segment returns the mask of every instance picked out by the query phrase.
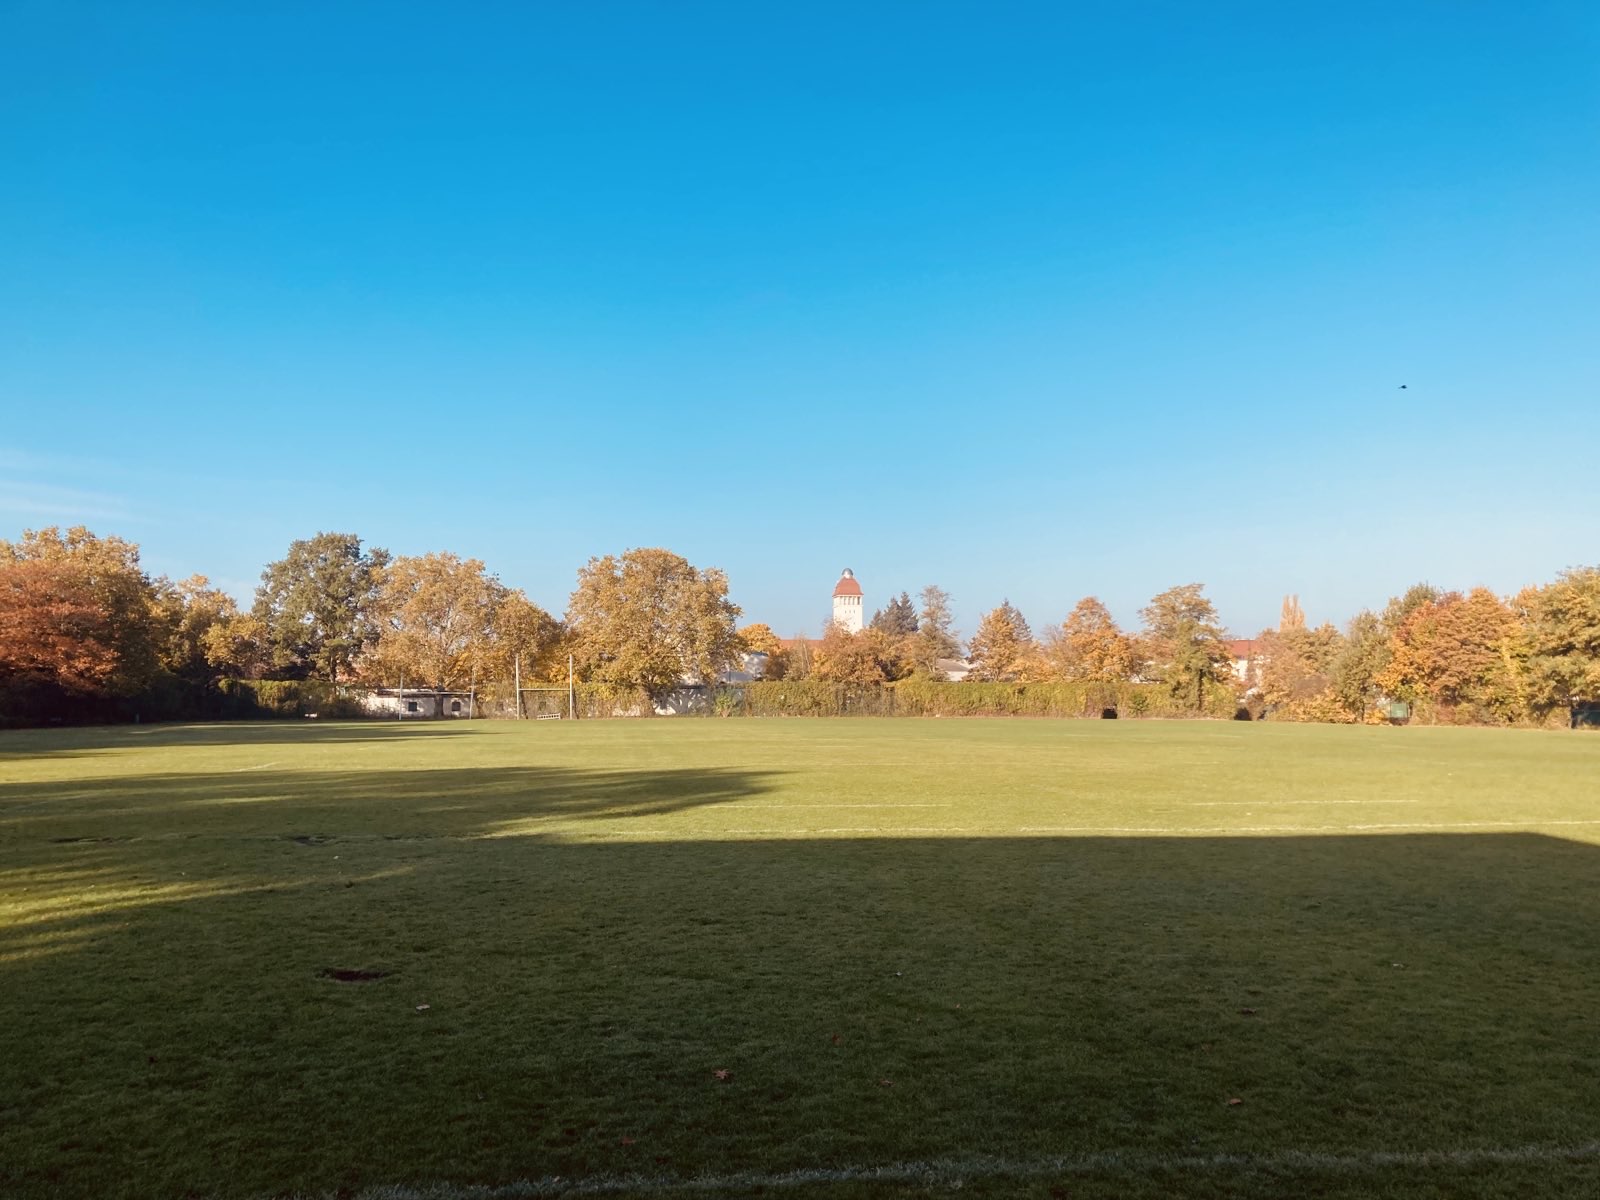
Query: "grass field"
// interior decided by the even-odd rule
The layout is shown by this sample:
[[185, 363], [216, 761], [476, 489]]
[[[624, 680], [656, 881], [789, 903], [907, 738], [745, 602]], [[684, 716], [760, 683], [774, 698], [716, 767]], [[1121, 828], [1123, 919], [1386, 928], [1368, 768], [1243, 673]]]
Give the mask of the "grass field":
[[1541, 732], [1134, 722], [680, 721], [154, 727], [0, 734], [0, 1195], [126, 1197], [660, 1195], [1306, 1196], [1594, 1196], [1600, 1189], [1600, 736]]

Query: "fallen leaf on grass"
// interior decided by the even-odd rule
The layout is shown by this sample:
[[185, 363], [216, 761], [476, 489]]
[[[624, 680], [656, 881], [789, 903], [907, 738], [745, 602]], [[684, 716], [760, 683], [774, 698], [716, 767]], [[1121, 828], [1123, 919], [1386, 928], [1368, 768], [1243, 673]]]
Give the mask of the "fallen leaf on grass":
[[1240, 1106], [1243, 1102], [1241, 1098], [1235, 1097], [1227, 1099], [1227, 1106]]
[[1247, 1016], [1253, 1016], [1258, 1014], [1256, 1009], [1247, 1007], [1239, 1010], [1240, 1015]]
[[834, 1046], [839, 1046], [843, 1044], [844, 1039], [842, 1034], [836, 1033], [832, 1035], [831, 1041]]
[[732, 1076], [731, 1070], [727, 1069], [715, 1069], [712, 1073], [717, 1080], [722, 1082], [726, 1082], [730, 1080]]
[[418, 1004], [415, 1010], [420, 1013], [421, 1012], [429, 1011], [431, 1006], [425, 1003], [423, 1004]]
[[888, 1079], [881, 1079], [878, 1081], [880, 1086], [888, 1088], [893, 1086], [893, 1082]]
[[635, 1144], [636, 1139], [632, 1137], [624, 1136], [620, 1138], [620, 1143], [624, 1146], [630, 1146]]

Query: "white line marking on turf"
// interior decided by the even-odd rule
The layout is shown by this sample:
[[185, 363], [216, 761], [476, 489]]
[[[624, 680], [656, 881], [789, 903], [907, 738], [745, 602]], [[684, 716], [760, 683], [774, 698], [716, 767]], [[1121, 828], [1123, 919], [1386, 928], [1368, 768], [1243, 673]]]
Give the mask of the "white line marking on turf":
[[727, 803], [715, 805], [720, 809], [753, 809], [769, 811], [779, 811], [791, 809], [891, 809], [914, 808], [944, 808], [955, 807], [950, 803], [825, 803], [808, 804], [800, 803], [780, 803], [774, 804], [755, 804]]
[[265, 769], [279, 765], [278, 761], [264, 763], [235, 769], [232, 773], [241, 773]]
[[1263, 808], [1294, 805], [1306, 806], [1394, 804], [1414, 804], [1422, 802], [1415, 799], [1394, 799], [1375, 798], [1371, 799], [1329, 800], [1251, 800], [1193, 801], [1187, 802], [1192, 807], [1218, 807], [1251, 806]]
[[529, 1197], [614, 1194], [739, 1193], [837, 1183], [956, 1185], [968, 1180], [985, 1179], [1144, 1174], [1152, 1172], [1310, 1174], [1354, 1175], [1393, 1168], [1469, 1168], [1478, 1166], [1587, 1161], [1600, 1157], [1600, 1141], [1571, 1146], [1530, 1145], [1517, 1147], [1407, 1151], [1376, 1151], [1352, 1154], [1291, 1150], [1254, 1154], [1223, 1153], [1188, 1155], [1109, 1151], [1076, 1157], [1065, 1156], [1021, 1160], [992, 1157], [918, 1161], [862, 1167], [813, 1168], [771, 1173], [741, 1172], [684, 1177], [639, 1174], [590, 1176], [573, 1180], [555, 1176], [498, 1185], [461, 1185], [446, 1183], [376, 1186], [357, 1193], [357, 1200], [521, 1200]]
[[1533, 832], [1546, 827], [1600, 826], [1600, 819], [1556, 820], [1535, 820], [1518, 821], [1353, 823], [1334, 825], [1241, 825], [1198, 827], [1100, 827], [1078, 826], [1034, 826], [1018, 827], [1017, 832], [1028, 833], [1192, 834], [1223, 835], [1247, 833], [1327, 833], [1422, 830], [1453, 830], [1487, 828], [1528, 830]]
[[1533, 819], [1517, 821], [1360, 823], [1324, 825], [1124, 826], [915, 826], [785, 827], [724, 828], [694, 826], [631, 830], [623, 833], [588, 832], [583, 840], [610, 839], [637, 840], [703, 835], [713, 839], [734, 836], [802, 836], [856, 834], [944, 834], [977, 837], [1060, 835], [1085, 836], [1210, 836], [1231, 837], [1259, 834], [1330, 834], [1419, 831], [1455, 831], [1479, 829], [1506, 829], [1535, 833], [1555, 827], [1600, 827], [1600, 819], [1547, 820]]

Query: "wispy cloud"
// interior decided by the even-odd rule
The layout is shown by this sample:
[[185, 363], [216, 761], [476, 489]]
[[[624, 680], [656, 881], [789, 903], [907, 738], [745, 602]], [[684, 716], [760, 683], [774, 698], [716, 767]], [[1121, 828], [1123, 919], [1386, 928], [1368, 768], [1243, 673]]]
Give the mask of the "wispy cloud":
[[36, 480], [0, 479], [0, 513], [49, 518], [61, 521], [86, 520], [133, 520], [134, 516], [123, 497], [108, 493], [44, 483]]
[[[133, 458], [99, 458], [40, 452], [19, 447], [0, 445], [0, 485], [22, 486], [26, 480], [112, 482], [119, 485], [127, 485], [137, 493], [150, 485], [168, 487], [180, 480], [184, 486], [195, 488], [231, 487], [238, 483], [238, 475], [224, 472], [201, 472], [183, 468], [176, 471], [168, 464], [147, 462]], [[297, 487], [296, 477], [253, 472], [252, 481], [257, 488]]]

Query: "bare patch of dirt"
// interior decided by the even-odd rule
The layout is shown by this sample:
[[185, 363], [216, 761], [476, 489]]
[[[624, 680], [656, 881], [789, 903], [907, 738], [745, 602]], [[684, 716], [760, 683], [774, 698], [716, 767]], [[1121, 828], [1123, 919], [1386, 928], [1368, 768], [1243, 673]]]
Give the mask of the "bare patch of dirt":
[[318, 973], [320, 977], [341, 983], [364, 983], [377, 981], [389, 976], [389, 971], [372, 969], [323, 967]]

